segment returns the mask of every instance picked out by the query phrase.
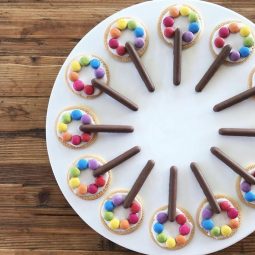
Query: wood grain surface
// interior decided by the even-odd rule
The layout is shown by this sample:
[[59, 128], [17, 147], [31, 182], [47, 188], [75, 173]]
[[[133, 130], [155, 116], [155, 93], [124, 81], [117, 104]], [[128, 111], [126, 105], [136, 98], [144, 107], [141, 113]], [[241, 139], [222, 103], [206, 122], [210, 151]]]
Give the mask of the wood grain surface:
[[[55, 255], [59, 254], [92, 255], [137, 254], [112, 243], [99, 235], [84, 223], [69, 206], [61, 193], [53, 176], [47, 155], [45, 141], [45, 118], [48, 101], [55, 78], [63, 62], [71, 50], [83, 36], [97, 24], [105, 18], [119, 10], [142, 1], [136, 0], [74, 0], [0, 0], [0, 112], [1, 121], [0, 132], [0, 254], [13, 255]], [[212, 0], [210, 1], [231, 9], [255, 21], [255, 0]], [[217, 253], [221, 255], [230, 254], [255, 254], [255, 233], [229, 248]]]

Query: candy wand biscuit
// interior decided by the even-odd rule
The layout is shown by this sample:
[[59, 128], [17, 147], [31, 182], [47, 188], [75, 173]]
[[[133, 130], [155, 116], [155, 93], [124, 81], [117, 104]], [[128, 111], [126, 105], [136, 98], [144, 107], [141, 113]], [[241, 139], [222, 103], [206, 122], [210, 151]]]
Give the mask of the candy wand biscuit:
[[92, 79], [92, 82], [91, 80], [93, 87], [94, 87], [98, 89], [111, 97], [125, 106], [130, 109], [134, 111], [136, 111], [138, 110], [138, 106], [133, 102], [129, 99], [121, 94], [117, 91], [108, 86], [102, 82], [96, 79]]
[[219, 131], [220, 136], [221, 135], [228, 136], [242, 136], [251, 137], [255, 137], [255, 129], [236, 128], [223, 128], [219, 129]]
[[255, 177], [251, 175], [241, 166], [230, 158], [222, 151], [219, 148], [215, 147], [211, 147], [211, 151], [213, 155], [214, 155], [229, 167], [235, 172], [242, 177], [249, 183], [251, 184], [255, 184]]
[[176, 209], [177, 191], [177, 168], [174, 166], [173, 165], [170, 169], [169, 189], [169, 195], [168, 212], [168, 218], [170, 222], [174, 222], [175, 221], [176, 213]]
[[149, 160], [143, 169], [135, 182], [133, 186], [127, 195], [124, 201], [123, 207], [125, 208], [129, 208], [133, 202], [135, 198], [140, 190], [142, 186], [151, 172], [155, 164], [156, 163], [152, 160]]
[[222, 211], [221, 210], [208, 184], [202, 175], [200, 170], [197, 164], [193, 162], [190, 165], [191, 169], [197, 180], [207, 199], [213, 211], [217, 214], [218, 214]]
[[154, 92], [155, 88], [155, 87], [152, 82], [142, 62], [141, 63], [140, 57], [137, 52], [135, 48], [131, 42], [126, 42], [125, 46], [128, 53], [138, 72], [140, 76], [144, 82], [149, 92]]
[[201, 92], [205, 87], [210, 80], [220, 67], [225, 61], [227, 57], [230, 53], [232, 48], [231, 47], [230, 45], [226, 45], [222, 50], [218, 56], [216, 58], [212, 64], [204, 75], [196, 86], [195, 88], [196, 92]]
[[135, 155], [141, 151], [139, 150], [141, 150], [139, 146], [136, 146], [132, 148], [108, 162], [100, 167], [96, 170], [95, 169], [94, 174], [93, 172], [94, 177], [98, 177], [98, 176], [103, 174], [107, 172], [113, 168], [121, 164], [122, 163]]
[[216, 113], [217, 112], [221, 111], [225, 109], [241, 102], [255, 95], [255, 87], [252, 88], [244, 91], [222, 102], [215, 105], [213, 109]]
[[132, 126], [124, 125], [81, 125], [80, 128], [81, 131], [86, 132], [98, 133], [99, 132], [117, 133], [130, 133], [134, 131], [134, 129]]
[[174, 85], [179, 85], [181, 82], [181, 65], [182, 51], [182, 47], [181, 32], [179, 28], [178, 27], [175, 31], [174, 37], [173, 48], [173, 57], [174, 55], [173, 64], [173, 81]]

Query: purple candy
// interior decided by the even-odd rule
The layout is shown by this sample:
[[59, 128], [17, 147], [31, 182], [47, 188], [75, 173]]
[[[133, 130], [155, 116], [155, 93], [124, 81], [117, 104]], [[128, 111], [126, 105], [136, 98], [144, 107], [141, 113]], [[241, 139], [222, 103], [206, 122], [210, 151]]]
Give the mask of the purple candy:
[[229, 55], [229, 59], [232, 61], [238, 61], [240, 58], [240, 53], [238, 51], [232, 50], [230, 54]]
[[98, 78], [99, 79], [104, 77], [105, 73], [105, 72], [103, 68], [99, 68], [95, 70], [95, 74], [96, 78]]
[[112, 201], [115, 206], [117, 206], [121, 205], [124, 201], [124, 197], [121, 195], [115, 195], [114, 197], [113, 195]]
[[94, 159], [90, 159], [88, 162], [88, 167], [92, 170], [96, 170], [99, 166], [98, 162], [96, 162], [98, 161]]
[[194, 34], [192, 32], [188, 31], [186, 32], [184, 32], [182, 36], [182, 40], [187, 43], [189, 43], [193, 40], [194, 36]]
[[243, 181], [240, 186], [242, 191], [245, 192], [249, 192], [251, 190], [251, 186], [248, 182], [244, 181]]
[[136, 48], [142, 48], [144, 45], [144, 39], [142, 38], [137, 38], [136, 37], [135, 42], [134, 44]]
[[208, 209], [210, 208], [205, 208], [202, 212], [202, 218], [204, 219], [208, 219], [212, 218], [213, 214], [212, 210]]
[[168, 217], [167, 213], [162, 212], [157, 215], [157, 220], [160, 224], [164, 224], [166, 221], [167, 223]]
[[85, 114], [81, 117], [81, 122], [84, 124], [90, 124], [91, 123], [91, 119], [89, 115]]

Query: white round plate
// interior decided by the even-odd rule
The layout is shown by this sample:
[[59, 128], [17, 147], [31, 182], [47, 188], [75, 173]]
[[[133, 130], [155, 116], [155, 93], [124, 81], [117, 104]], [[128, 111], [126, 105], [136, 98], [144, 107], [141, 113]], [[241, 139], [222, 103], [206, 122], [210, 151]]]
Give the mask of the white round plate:
[[[246, 89], [248, 82], [248, 76], [254, 65], [253, 56], [242, 64], [231, 66], [223, 66], [217, 73], [202, 93], [196, 93], [194, 87], [207, 69], [214, 57], [209, 48], [209, 38], [216, 25], [227, 20], [240, 20], [248, 24], [254, 29], [254, 24], [240, 15], [228, 9], [207, 2], [191, 0], [181, 1], [164, 0], [145, 2], [120, 11], [101, 22], [85, 36], [81, 40], [72, 51], [59, 72], [52, 91], [48, 107], [46, 128], [47, 138], [47, 146], [50, 162], [57, 182], [66, 199], [81, 218], [97, 232], [114, 242], [129, 249], [146, 254], [168, 254], [172, 252], [158, 247], [151, 238], [149, 231], [149, 223], [154, 211], [168, 203], [168, 185], [169, 169], [171, 165], [175, 165], [179, 168], [178, 193], [178, 205], [188, 210], [195, 219], [198, 207], [204, 196], [193, 175], [189, 166], [192, 161], [198, 162], [203, 170], [214, 192], [231, 196], [240, 202], [242, 209], [242, 223], [240, 228], [234, 236], [226, 240], [217, 241], [205, 236], [196, 228], [193, 241], [185, 248], [173, 252], [177, 255], [194, 255], [210, 253], [227, 247], [237, 242], [255, 230], [254, 209], [247, 207], [238, 200], [235, 185], [237, 176], [210, 153], [210, 146], [218, 146], [243, 166], [254, 161], [255, 138], [225, 137], [218, 135], [218, 129], [224, 127], [254, 127], [254, 100], [251, 99], [218, 113], [213, 112], [213, 106], [219, 102]], [[135, 145], [141, 146], [142, 150], [139, 154], [113, 170], [113, 181], [108, 193], [119, 188], [129, 189], [148, 159], [154, 159], [156, 163], [154, 169], [139, 194], [143, 198], [145, 213], [144, 221], [138, 230], [129, 235], [124, 236], [116, 235], [108, 231], [101, 222], [99, 215], [103, 197], [93, 201], [84, 201], [74, 195], [68, 187], [66, 179], [68, 168], [74, 160], [85, 154], [97, 154], [105, 159], [109, 160]], [[204, 30], [200, 39], [195, 45], [183, 51], [182, 84], [176, 88], [172, 83], [172, 49], [159, 37], [157, 24], [161, 11], [170, 5], [178, 2], [191, 5], [199, 11], [204, 21]], [[155, 93], [149, 93], [137, 73], [132, 63], [122, 63], [112, 58], [105, 48], [104, 43], [104, 33], [108, 25], [116, 18], [130, 16], [137, 17], [142, 20], [148, 29], [150, 39], [148, 48], [142, 59], [156, 86]], [[136, 102], [140, 107], [138, 112], [134, 112], [122, 106], [104, 94], [94, 100], [86, 100], [70, 92], [65, 80], [65, 70], [71, 59], [82, 53], [94, 54], [103, 58], [110, 68], [110, 85]], [[55, 134], [55, 121], [60, 111], [68, 106], [84, 104], [92, 108], [98, 116], [101, 123], [110, 124], [128, 124], [134, 126], [135, 132], [131, 134], [100, 134], [96, 142], [86, 149], [74, 150], [64, 147], [58, 140]]]

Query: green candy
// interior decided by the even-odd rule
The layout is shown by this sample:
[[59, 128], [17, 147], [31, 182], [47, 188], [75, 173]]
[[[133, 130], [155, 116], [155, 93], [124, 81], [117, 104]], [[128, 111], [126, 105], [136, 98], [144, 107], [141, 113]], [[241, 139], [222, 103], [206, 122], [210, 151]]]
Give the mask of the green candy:
[[210, 232], [212, 236], [219, 236], [221, 233], [220, 227], [216, 226], [214, 227], [213, 228]]
[[157, 241], [160, 243], [165, 243], [167, 239], [167, 235], [163, 233], [161, 233], [157, 235]]
[[254, 39], [253, 38], [248, 36], [249, 37], [245, 37], [243, 42], [244, 46], [248, 47], [252, 47], [254, 44]]
[[110, 221], [114, 218], [114, 214], [112, 212], [106, 211], [104, 214], [104, 218], [106, 221]]
[[79, 62], [81, 66], [85, 66], [89, 65], [90, 61], [90, 58], [88, 56], [84, 56], [82, 57], [81, 57]]
[[127, 23], [128, 29], [133, 30], [137, 27], [137, 24], [135, 20], [132, 20], [128, 21], [128, 25]]
[[188, 18], [190, 22], [196, 22], [198, 19], [198, 17], [196, 13], [192, 12], [190, 13]]
[[69, 113], [65, 113], [62, 117], [62, 121], [64, 124], [68, 124], [72, 121], [71, 116]]
[[78, 177], [80, 175], [80, 171], [77, 167], [74, 167], [70, 168], [69, 172], [71, 177]]

